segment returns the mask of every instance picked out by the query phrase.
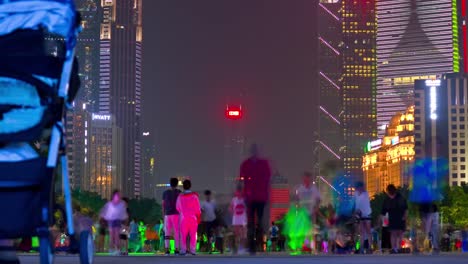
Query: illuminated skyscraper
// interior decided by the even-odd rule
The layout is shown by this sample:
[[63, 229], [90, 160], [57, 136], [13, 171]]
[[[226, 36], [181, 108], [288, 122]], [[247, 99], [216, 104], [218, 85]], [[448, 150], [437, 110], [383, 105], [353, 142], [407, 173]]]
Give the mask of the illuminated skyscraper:
[[[318, 36], [318, 51], [319, 67], [318, 76], [320, 93], [319, 94], [319, 104], [317, 108], [319, 119], [319, 126], [318, 135], [316, 135], [316, 147], [314, 153], [314, 176], [325, 175], [320, 170], [328, 160], [340, 160], [341, 156], [340, 149], [342, 148], [343, 140], [342, 130], [340, 118], [340, 114], [342, 110], [341, 91], [342, 70], [341, 37], [342, 26], [340, 16], [341, 0], [321, 0], [318, 4], [317, 14]], [[319, 187], [322, 197], [328, 197], [331, 190], [327, 185], [320, 182]]]
[[460, 186], [468, 184], [468, 178], [467, 143], [468, 111], [467, 107], [468, 99], [468, 74], [444, 74], [441, 79], [431, 80], [417, 80], [414, 87], [415, 91], [415, 146], [416, 160], [425, 159], [434, 160], [438, 158], [445, 159], [448, 163], [448, 170], [439, 170], [445, 173], [444, 178], [450, 186]]
[[122, 189], [122, 169], [124, 164], [122, 159], [123, 155], [122, 144], [122, 129], [117, 127], [111, 115], [106, 115], [90, 113], [86, 115], [85, 124], [85, 143], [84, 147], [85, 151], [84, 176], [82, 180], [82, 190], [93, 192], [100, 194], [104, 199], [109, 199], [114, 189]]
[[86, 109], [86, 104], [79, 105], [75, 104], [75, 107], [67, 111], [66, 120], [67, 118], [66, 124], [67, 154], [69, 171], [71, 187], [74, 189], [82, 189], [82, 185], [85, 172], [85, 157], [85, 148], [88, 142], [85, 142], [85, 129], [86, 131], [85, 122], [89, 115]]
[[92, 111], [98, 111], [99, 81], [99, 69], [100, 63], [99, 59], [100, 35], [100, 27], [102, 19], [102, 12], [100, 4], [101, 0], [75, 0], [75, 2], [77, 9], [80, 13], [82, 30], [77, 41], [76, 54], [79, 64], [79, 70], [81, 86], [75, 101], [79, 108], [85, 102], [87, 106], [87, 110]]
[[343, 45], [341, 49], [343, 60], [342, 95], [343, 108], [342, 121], [344, 141], [344, 146], [342, 155], [344, 167], [344, 172], [345, 176], [351, 176], [357, 179], [362, 179], [362, 158], [367, 142], [377, 136], [376, 119], [377, 112], [375, 99], [376, 95], [376, 16], [375, 10], [376, 6], [376, 0], [342, 0], [342, 31]]
[[124, 1], [110, 0], [101, 0], [103, 11], [103, 19], [101, 24], [100, 71], [99, 109], [102, 114], [111, 114], [115, 117], [116, 125], [122, 128], [123, 140], [123, 171], [124, 179], [122, 183], [124, 194], [133, 197], [141, 196], [142, 188], [140, 180], [141, 163], [141, 151], [139, 125], [140, 127], [141, 103], [142, 37], [142, 0], [128, 0]]
[[[420, 79], [430, 79], [438, 77], [444, 73], [456, 72], [460, 71], [459, 32], [459, 13], [457, 9], [457, 1], [441, 0], [397, 0], [393, 1], [377, 1], [378, 19], [377, 46], [377, 124], [379, 128], [379, 135], [384, 135], [384, 128], [395, 113], [403, 111], [409, 106], [414, 104], [414, 81]], [[466, 1], [462, 1], [466, 6]]]

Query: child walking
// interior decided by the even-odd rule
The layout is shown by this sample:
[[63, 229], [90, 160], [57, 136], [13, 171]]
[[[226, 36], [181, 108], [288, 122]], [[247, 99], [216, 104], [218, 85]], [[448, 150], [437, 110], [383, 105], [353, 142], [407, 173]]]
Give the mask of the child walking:
[[128, 219], [127, 209], [125, 202], [121, 198], [120, 191], [116, 190], [112, 193], [111, 201], [107, 202], [101, 211], [100, 217], [107, 221], [109, 229], [109, 252], [113, 255], [119, 255], [120, 251], [120, 234], [122, 226], [122, 222]]
[[243, 196], [242, 189], [238, 187], [233, 198], [231, 202], [230, 209], [233, 216], [232, 225], [233, 225], [235, 238], [234, 244], [234, 253], [244, 253], [244, 251], [246, 236], [247, 217], [246, 208], [246, 204]]
[[198, 194], [191, 191], [191, 181], [186, 179], [183, 183], [183, 193], [178, 196], [176, 204], [176, 208], [180, 215], [180, 224], [181, 236], [180, 247], [181, 249], [180, 254], [183, 255], [187, 254], [187, 238], [190, 237], [190, 246], [189, 251], [191, 255], [196, 255], [197, 231], [201, 216], [201, 212], [200, 203], [199, 199]]

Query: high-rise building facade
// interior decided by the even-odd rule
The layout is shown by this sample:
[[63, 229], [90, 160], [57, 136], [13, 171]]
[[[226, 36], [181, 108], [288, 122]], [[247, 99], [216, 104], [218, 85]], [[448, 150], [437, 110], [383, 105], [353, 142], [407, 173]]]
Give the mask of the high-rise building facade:
[[67, 112], [66, 119], [67, 119], [66, 124], [67, 153], [70, 181], [71, 187], [74, 189], [82, 189], [82, 187], [85, 171], [85, 143], [85, 139], [86, 123], [89, 114], [86, 109], [86, 104], [79, 105], [75, 103], [75, 106]]
[[458, 23], [459, 27], [458, 30], [459, 34], [458, 41], [459, 39], [460, 62], [460, 72], [468, 73], [468, 34], [467, 29], [468, 19], [468, 15], [467, 8], [468, 4], [466, 0], [457, 0], [458, 6], [457, 10], [460, 15], [458, 19]]
[[111, 115], [107, 115], [91, 113], [87, 115], [85, 122], [85, 128], [86, 134], [84, 147], [85, 157], [85, 171], [82, 184], [82, 189], [88, 191], [98, 193], [105, 199], [109, 199], [114, 189], [122, 189], [122, 182], [123, 148], [122, 130], [116, 126], [114, 121]]
[[98, 110], [99, 81], [100, 51], [100, 27], [102, 19], [101, 0], [75, 0], [76, 7], [81, 16], [81, 24], [82, 30], [78, 38], [75, 52], [79, 63], [79, 70], [81, 86], [75, 99], [75, 101], [79, 107], [85, 102], [88, 110], [93, 112]]
[[340, 150], [342, 146], [342, 134], [340, 116], [342, 110], [341, 103], [342, 105], [341, 96], [342, 58], [340, 50], [341, 41], [341, 21], [340, 16], [341, 2], [338, 0], [321, 0], [318, 4], [317, 14], [318, 36], [318, 56], [319, 104], [317, 109], [319, 119], [318, 134], [316, 140], [314, 172], [315, 176], [324, 175], [320, 170], [325, 162], [332, 160], [341, 160], [341, 155]]
[[377, 1], [378, 30], [377, 35], [377, 122], [379, 129], [379, 135], [384, 135], [385, 127], [395, 113], [404, 111], [407, 107], [414, 104], [414, 81], [420, 79], [429, 79], [438, 78], [442, 73], [456, 72], [460, 71], [459, 32], [459, 13], [457, 9], [457, 1], [439, 0], [397, 0], [393, 1]]
[[448, 165], [447, 175], [443, 175], [450, 186], [459, 186], [468, 184], [467, 157], [467, 148], [468, 106], [467, 102], [468, 92], [468, 76], [465, 74], [444, 74], [441, 79], [419, 80], [415, 82], [415, 151], [417, 160], [424, 159], [443, 159], [447, 161]]
[[341, 5], [341, 0], [322, 0], [318, 2], [317, 13], [317, 21], [318, 47], [317, 51], [318, 65], [318, 77], [319, 93], [317, 110], [318, 114], [318, 128], [315, 138], [315, 145], [313, 158], [314, 166], [313, 174], [317, 177], [326, 177], [326, 181], [318, 181], [317, 185], [324, 203], [330, 203], [333, 190], [325, 183], [332, 181], [323, 170], [328, 161], [335, 161], [341, 164], [341, 151], [343, 144], [342, 123], [340, 119], [340, 115], [342, 110], [341, 89], [342, 83], [342, 52], [340, 51], [342, 46], [342, 41], [341, 37], [342, 27], [340, 15]]
[[408, 185], [412, 174], [415, 155], [414, 146], [415, 142], [414, 137], [414, 106], [410, 106], [404, 113], [398, 113], [393, 116], [386, 130], [385, 136], [376, 140], [368, 142], [367, 151], [363, 158], [363, 162], [364, 182], [369, 193], [370, 197], [385, 191], [388, 184], [393, 184], [398, 187]]
[[376, 0], [357, 1], [353, 0], [342, 0], [342, 37], [343, 43], [341, 48], [343, 65], [342, 86], [342, 104], [343, 112], [341, 116], [344, 146], [342, 153], [342, 157], [344, 168], [344, 175], [353, 179], [362, 179], [362, 158], [366, 144], [370, 140], [377, 137], [376, 120], [377, 112], [375, 99], [376, 94]]
[[124, 194], [133, 197], [141, 196], [142, 189], [140, 176], [141, 168], [140, 122], [141, 108], [141, 81], [142, 59], [142, 0], [102, 0], [103, 18], [101, 25], [100, 40], [100, 78], [99, 109], [102, 114], [112, 114], [118, 127], [122, 127], [123, 139], [123, 178], [122, 182]]

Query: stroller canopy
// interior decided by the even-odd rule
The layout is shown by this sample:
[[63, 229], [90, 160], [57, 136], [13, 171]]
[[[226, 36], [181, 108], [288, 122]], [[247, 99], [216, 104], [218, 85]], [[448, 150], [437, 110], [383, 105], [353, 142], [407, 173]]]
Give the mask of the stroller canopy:
[[0, 143], [29, 141], [37, 139], [43, 128], [61, 119], [61, 107], [59, 97], [63, 98], [69, 104], [74, 97], [79, 86], [79, 78], [77, 72], [77, 64], [74, 60], [74, 49], [79, 29], [79, 18], [72, 0], [0, 0], [0, 62], [0, 96]]
[[6, 35], [20, 29], [35, 29], [46, 28], [50, 32], [61, 36], [67, 38], [74, 36], [76, 27], [77, 15], [75, 11], [73, 0], [0, 0], [0, 35]]

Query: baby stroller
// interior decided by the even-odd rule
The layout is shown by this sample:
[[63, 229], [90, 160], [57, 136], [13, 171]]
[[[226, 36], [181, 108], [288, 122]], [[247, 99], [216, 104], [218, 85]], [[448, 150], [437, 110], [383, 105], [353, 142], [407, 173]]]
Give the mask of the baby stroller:
[[[53, 223], [55, 188], [55, 176], [61, 169], [68, 235], [75, 236], [72, 213], [70, 185], [65, 150], [65, 130], [64, 120], [65, 110], [70, 106], [79, 86], [79, 81], [74, 53], [74, 49], [80, 26], [79, 18], [72, 0], [0, 0], [0, 201], [0, 240], [34, 236], [39, 237], [40, 264], [48, 264], [53, 262], [53, 250], [50, 235], [50, 227]], [[94, 247], [92, 235], [88, 230], [79, 234], [78, 244], [81, 264], [93, 263]]]

